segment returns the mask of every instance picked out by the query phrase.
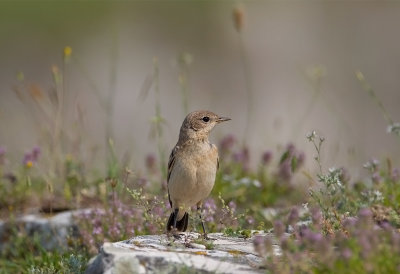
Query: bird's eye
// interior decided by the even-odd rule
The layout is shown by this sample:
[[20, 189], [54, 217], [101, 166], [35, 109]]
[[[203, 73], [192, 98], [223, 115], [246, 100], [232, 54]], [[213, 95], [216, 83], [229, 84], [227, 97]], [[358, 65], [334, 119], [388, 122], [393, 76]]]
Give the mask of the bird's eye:
[[201, 119], [205, 122], [209, 122], [210, 118], [207, 116], [206, 116]]

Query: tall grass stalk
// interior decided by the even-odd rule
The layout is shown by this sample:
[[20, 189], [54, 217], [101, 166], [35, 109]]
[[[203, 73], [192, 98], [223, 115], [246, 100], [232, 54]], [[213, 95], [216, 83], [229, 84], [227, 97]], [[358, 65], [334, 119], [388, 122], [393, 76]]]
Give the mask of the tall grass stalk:
[[110, 163], [114, 165], [113, 152], [110, 146], [108, 145], [110, 141], [114, 139], [113, 121], [114, 115], [115, 99], [116, 95], [117, 71], [117, 67], [119, 54], [118, 47], [118, 34], [116, 26], [112, 30], [112, 35], [110, 53], [110, 61], [109, 82], [108, 95], [105, 104], [106, 119], [105, 120], [105, 143], [108, 150], [106, 151], [107, 167], [108, 169]]
[[309, 68], [306, 72], [306, 78], [309, 83], [310, 83], [311, 87], [312, 96], [305, 109], [304, 113], [300, 117], [297, 122], [292, 135], [294, 136], [300, 134], [303, 127], [308, 118], [315, 106], [321, 96], [322, 91], [321, 86], [322, 80], [324, 73], [323, 69], [321, 66], [317, 66], [310, 69]]
[[304, 113], [301, 115], [299, 115], [298, 121], [294, 127], [292, 136], [303, 134], [301, 130], [304, 126], [315, 107], [318, 102], [324, 103], [326, 110], [330, 112], [331, 116], [336, 118], [336, 122], [341, 126], [345, 128], [344, 132], [348, 132], [352, 130], [352, 128], [344, 118], [334, 109], [333, 105], [324, 98], [323, 93], [322, 85], [322, 81], [326, 73], [325, 67], [321, 65], [317, 65], [306, 69], [305, 75], [306, 81], [310, 84], [311, 88], [310, 92], [312, 92], [311, 98], [307, 105], [304, 109]]
[[155, 116], [152, 121], [154, 124], [155, 133], [159, 157], [159, 162], [162, 174], [162, 179], [166, 178], [167, 174], [167, 169], [165, 159], [166, 156], [164, 146], [162, 142], [163, 129], [162, 126], [164, 120], [161, 114], [160, 92], [159, 81], [159, 67], [158, 60], [155, 56], [153, 59], [153, 77], [155, 96]]
[[356, 76], [359, 81], [364, 89], [370, 97], [378, 107], [382, 113], [384, 118], [390, 125], [393, 124], [393, 120], [384, 106], [382, 102], [376, 94], [372, 87], [370, 85], [366, 80], [364, 76], [361, 71], [356, 71]]
[[[317, 153], [317, 154], [318, 155], [314, 156], [314, 160], [317, 162], [319, 169], [319, 173], [321, 174], [323, 173], [322, 169], [321, 158], [321, 151], [322, 145], [325, 140], [326, 139], [322, 136], [320, 136], [315, 132], [317, 131], [313, 131], [310, 133], [306, 135], [308, 136], [306, 136], [309, 142], [312, 142]], [[318, 140], [315, 139], [319, 138], [318, 139]]]
[[398, 138], [396, 139], [400, 140], [400, 125], [399, 123], [395, 123], [389, 113], [380, 99], [377, 95], [374, 90], [366, 80], [364, 76], [361, 71], [356, 71], [356, 76], [363, 88], [367, 93], [372, 100], [378, 107], [382, 113], [383, 116], [385, 120], [388, 124], [388, 130], [386, 130], [390, 133], [394, 133]]
[[90, 74], [80, 60], [77, 54], [74, 54], [74, 58], [72, 60], [81, 73], [81, 74], [86, 81], [94, 95], [95, 95], [99, 105], [104, 112], [105, 116], [104, 123], [105, 130], [104, 137], [106, 152], [105, 164], [108, 173], [110, 173], [109, 166], [112, 165], [113, 159], [113, 155], [111, 149], [109, 145], [110, 140], [114, 140], [114, 132], [113, 125], [115, 105], [115, 98], [117, 93], [117, 89], [116, 87], [117, 83], [119, 54], [119, 38], [117, 28], [116, 26], [113, 26], [111, 34], [110, 59], [109, 79], [108, 88], [108, 92], [104, 93], [99, 87], [90, 75]]
[[184, 115], [187, 115], [189, 111], [189, 102], [190, 86], [189, 88], [190, 72], [189, 67], [193, 61], [193, 58], [191, 54], [184, 52], [178, 57], [179, 73], [179, 82], [182, 98], [182, 103]]
[[247, 105], [246, 110], [247, 114], [246, 115], [246, 121], [243, 139], [243, 144], [246, 145], [246, 142], [248, 133], [251, 129], [250, 127], [251, 125], [253, 109], [253, 88], [251, 80], [251, 75], [249, 67], [249, 63], [245, 50], [245, 45], [244, 40], [242, 34], [239, 33], [239, 39], [240, 55], [242, 66], [245, 83], [246, 97], [246, 101]]
[[246, 120], [245, 127], [243, 135], [243, 146], [246, 146], [246, 142], [248, 133], [251, 129], [251, 124], [253, 112], [253, 87], [251, 79], [251, 75], [249, 61], [246, 51], [243, 35], [244, 20], [245, 14], [243, 6], [236, 6], [233, 11], [233, 17], [234, 27], [236, 28], [238, 35], [239, 50], [241, 66], [243, 71], [244, 80], [246, 95]]

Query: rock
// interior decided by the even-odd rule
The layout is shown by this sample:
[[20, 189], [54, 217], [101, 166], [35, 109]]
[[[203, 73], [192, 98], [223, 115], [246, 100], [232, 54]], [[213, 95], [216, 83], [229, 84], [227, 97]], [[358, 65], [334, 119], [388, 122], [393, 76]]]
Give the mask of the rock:
[[0, 221], [0, 251], [7, 247], [9, 244], [8, 239], [12, 229], [16, 228], [20, 231], [24, 232], [25, 235], [30, 236], [36, 236], [38, 239], [42, 247], [46, 250], [60, 250], [68, 246], [67, 243], [68, 237], [78, 237], [78, 229], [73, 220], [73, 215], [82, 211], [81, 209], [76, 211], [69, 211], [57, 214], [50, 217], [38, 214], [31, 214], [23, 216], [12, 221]]
[[[179, 239], [165, 235], [154, 235], [138, 236], [125, 241], [113, 243], [105, 243], [102, 247], [99, 254], [90, 261], [86, 272], [87, 274], [108, 273], [176, 273], [180, 272], [211, 273], [262, 273], [263, 260], [254, 250], [252, 238], [246, 239], [242, 238], [225, 236], [221, 233], [216, 233], [208, 234], [209, 240], [203, 240], [202, 236], [197, 233], [179, 233]], [[274, 245], [274, 251], [277, 255], [280, 251], [278, 246]], [[271, 238], [272, 234], [258, 233], [258, 235], [264, 235]]]

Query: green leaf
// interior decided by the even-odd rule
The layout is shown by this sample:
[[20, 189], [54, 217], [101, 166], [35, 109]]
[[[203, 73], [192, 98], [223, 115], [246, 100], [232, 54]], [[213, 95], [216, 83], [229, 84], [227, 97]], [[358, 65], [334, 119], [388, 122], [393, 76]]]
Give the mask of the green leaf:
[[296, 168], [297, 170], [298, 164], [298, 158], [294, 156], [293, 158], [292, 156], [291, 163], [291, 171], [294, 172], [295, 172]]
[[280, 162], [279, 160], [279, 164], [282, 164], [289, 156], [289, 151], [286, 151], [281, 157]]

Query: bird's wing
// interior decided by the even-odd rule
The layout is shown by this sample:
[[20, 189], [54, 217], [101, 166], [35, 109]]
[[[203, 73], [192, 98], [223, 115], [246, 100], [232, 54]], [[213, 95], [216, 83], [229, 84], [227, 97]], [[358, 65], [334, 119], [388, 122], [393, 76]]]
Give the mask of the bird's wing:
[[219, 158], [218, 153], [218, 149], [213, 143], [212, 148], [216, 151], [217, 159], [216, 169], [218, 172], [219, 166]]
[[170, 155], [169, 158], [168, 165], [168, 169], [167, 182], [168, 184], [173, 168], [175, 163], [175, 159], [176, 153], [179, 149], [179, 146], [175, 146], [173, 150], [172, 150]]
[[[175, 163], [175, 158], [177, 150], [178, 152], [179, 146], [175, 146], [171, 153], [169, 157], [168, 166], [167, 184], [168, 187], [168, 185], [173, 168]], [[170, 199], [169, 188], [168, 190], [168, 196], [169, 202], [172, 208], [172, 203]]]

